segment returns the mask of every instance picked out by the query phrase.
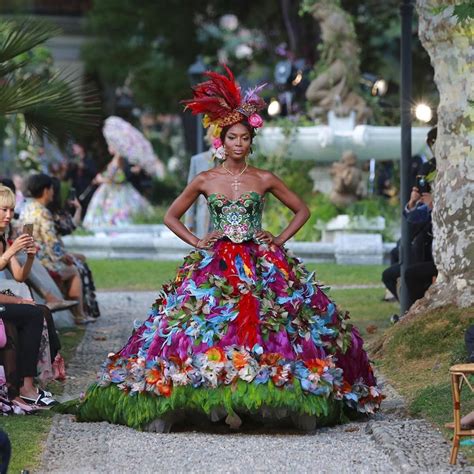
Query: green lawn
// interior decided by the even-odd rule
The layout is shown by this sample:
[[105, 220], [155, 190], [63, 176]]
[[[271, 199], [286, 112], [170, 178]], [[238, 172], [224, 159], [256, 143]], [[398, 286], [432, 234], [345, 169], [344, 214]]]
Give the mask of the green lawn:
[[[141, 290], [157, 290], [164, 281], [173, 277], [180, 263], [179, 261], [170, 261], [118, 260], [89, 260], [97, 288], [102, 289]], [[328, 285], [354, 285], [381, 284], [381, 274], [385, 265], [366, 265], [362, 266], [350, 265], [340, 265], [329, 263], [320, 264], [310, 264], [306, 267], [311, 271], [316, 270], [317, 279]]]
[[379, 338], [384, 331], [391, 325], [390, 318], [393, 314], [399, 314], [399, 307], [398, 303], [384, 302], [382, 299], [384, 295], [384, 288], [376, 289], [359, 289], [337, 290], [330, 290], [328, 294], [341, 308], [349, 311], [353, 322], [359, 329], [366, 343], [366, 347], [373, 341]]

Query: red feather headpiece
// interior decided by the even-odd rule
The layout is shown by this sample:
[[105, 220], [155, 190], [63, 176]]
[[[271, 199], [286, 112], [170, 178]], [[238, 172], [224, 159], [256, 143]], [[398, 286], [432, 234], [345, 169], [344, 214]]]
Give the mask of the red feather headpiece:
[[263, 121], [257, 112], [265, 107], [265, 102], [258, 96], [258, 92], [265, 86], [263, 85], [249, 91], [242, 97], [240, 88], [236, 81], [232, 72], [225, 64], [224, 67], [228, 76], [210, 71], [204, 74], [210, 79], [193, 87], [193, 98], [182, 102], [191, 110], [193, 114], [204, 114], [203, 124], [206, 128], [212, 124], [216, 129], [215, 135], [218, 135], [218, 130], [225, 126], [234, 124], [240, 122], [245, 119], [249, 120], [249, 124], [255, 128], [261, 128]]

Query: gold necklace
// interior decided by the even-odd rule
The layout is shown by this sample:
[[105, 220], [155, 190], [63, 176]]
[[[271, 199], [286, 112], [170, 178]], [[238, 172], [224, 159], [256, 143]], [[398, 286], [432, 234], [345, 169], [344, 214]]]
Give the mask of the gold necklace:
[[239, 173], [235, 173], [226, 168], [225, 164], [223, 163], [222, 162], [222, 166], [226, 172], [230, 174], [233, 178], [233, 181], [231, 185], [234, 191], [238, 191], [238, 190], [240, 186], [240, 181], [239, 179], [247, 169], [248, 167], [248, 162], [246, 162], [245, 166]]

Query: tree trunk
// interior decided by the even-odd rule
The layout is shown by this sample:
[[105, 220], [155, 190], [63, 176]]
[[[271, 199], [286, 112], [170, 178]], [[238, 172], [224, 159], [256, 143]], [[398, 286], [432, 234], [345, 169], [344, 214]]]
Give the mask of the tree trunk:
[[461, 3], [456, 0], [450, 6], [440, 13], [435, 13], [447, 0], [417, 0], [417, 8], [419, 16], [419, 36], [423, 45], [428, 52], [435, 72], [435, 80], [440, 96], [440, 103], [438, 109], [438, 132], [435, 153], [437, 161], [437, 175], [433, 191], [434, 203], [432, 216], [434, 241], [433, 248], [435, 262], [439, 273], [435, 283], [430, 288], [423, 299], [416, 303], [410, 313], [415, 313], [420, 311], [450, 304], [460, 307], [467, 307], [473, 305], [474, 269], [474, 218], [472, 212], [474, 208], [474, 158], [472, 149], [474, 138], [473, 82], [474, 74], [474, 42], [472, 34], [473, 21], [464, 26], [458, 25], [456, 17], [452, 16], [454, 3]]

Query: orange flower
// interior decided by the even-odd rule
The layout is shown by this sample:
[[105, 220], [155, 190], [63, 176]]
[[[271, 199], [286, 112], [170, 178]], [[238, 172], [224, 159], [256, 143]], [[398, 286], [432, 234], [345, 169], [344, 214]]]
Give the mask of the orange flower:
[[277, 353], [265, 353], [267, 354], [263, 354], [260, 358], [260, 361], [261, 365], [267, 365], [272, 366], [276, 365], [279, 360], [281, 359], [281, 355]]
[[343, 393], [347, 393], [351, 392], [352, 387], [345, 379], [342, 386], [342, 391]]
[[216, 362], [223, 362], [225, 359], [225, 354], [223, 350], [221, 348], [217, 347], [213, 347], [209, 349], [205, 353], [209, 361]]
[[243, 368], [247, 365], [247, 355], [243, 353], [235, 351], [233, 355], [233, 363], [235, 368], [239, 370]]
[[158, 383], [157, 386], [158, 390], [160, 394], [166, 397], [168, 397], [171, 395], [172, 391], [172, 385], [169, 383], [165, 384], [161, 383]]
[[152, 385], [156, 384], [160, 379], [161, 381], [161, 375], [162, 375], [160, 370], [156, 368], [154, 368], [147, 371], [146, 380], [146, 382], [151, 385]]
[[313, 359], [311, 359], [306, 361], [305, 363], [309, 370], [314, 373], [319, 373], [317, 374], [322, 375], [325, 367], [328, 365], [324, 360], [317, 358]]

